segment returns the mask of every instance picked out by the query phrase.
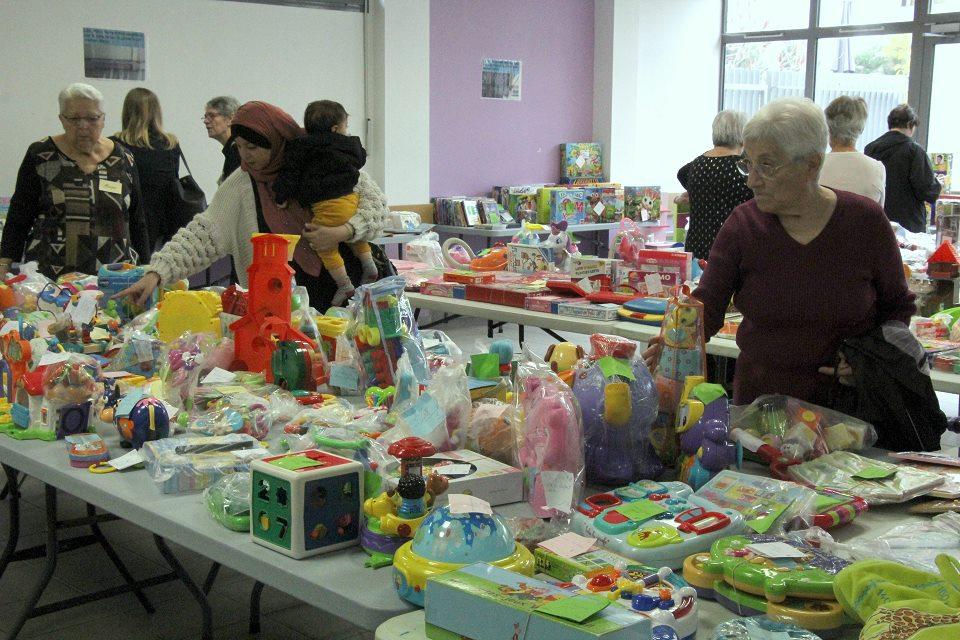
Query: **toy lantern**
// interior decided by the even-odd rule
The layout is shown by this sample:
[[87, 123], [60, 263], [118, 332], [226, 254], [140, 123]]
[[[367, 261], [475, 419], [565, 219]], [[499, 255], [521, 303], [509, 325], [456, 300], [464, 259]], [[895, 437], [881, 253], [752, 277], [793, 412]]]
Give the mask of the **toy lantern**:
[[395, 442], [388, 447], [387, 453], [400, 460], [400, 479], [398, 483], [397, 491], [402, 500], [397, 513], [404, 518], [416, 518], [425, 514], [426, 508], [424, 497], [426, 493], [426, 484], [423, 477], [422, 458], [435, 454], [437, 449], [429, 442], [419, 437], [407, 437]]

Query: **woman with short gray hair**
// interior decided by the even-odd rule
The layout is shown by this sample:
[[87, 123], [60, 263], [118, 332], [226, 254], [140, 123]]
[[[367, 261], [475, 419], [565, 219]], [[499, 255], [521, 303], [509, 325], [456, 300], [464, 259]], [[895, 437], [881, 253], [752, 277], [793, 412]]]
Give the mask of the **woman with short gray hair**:
[[736, 169], [736, 162], [741, 152], [746, 115], [740, 111], [723, 110], [714, 118], [712, 130], [713, 148], [705, 152], [679, 170], [676, 176], [687, 192], [679, 199], [688, 198], [691, 212], [689, 228], [685, 241], [685, 250], [693, 253], [696, 258], [703, 259], [708, 257], [712, 243], [719, 229], [735, 207], [752, 197], [752, 192], [747, 188], [745, 178]]
[[[766, 104], [744, 127], [744, 154], [738, 165], [756, 197], [735, 209], [718, 233], [700, 283], [693, 295], [704, 303], [705, 337], [709, 340], [722, 326], [731, 297], [744, 318], [736, 334], [741, 353], [736, 363], [733, 403], [748, 404], [762, 394], [783, 394], [826, 407], [834, 377], [851, 383], [852, 370], [838, 355], [842, 340], [867, 333], [891, 319], [908, 323], [914, 310], [913, 295], [907, 288], [896, 239], [880, 205], [865, 198], [821, 186], [818, 181], [829, 135], [823, 111], [808, 99], [787, 98]], [[658, 342], [643, 354], [650, 363], [660, 354]]]
[[0, 242], [0, 277], [5, 275], [14, 261], [36, 261], [40, 272], [52, 279], [69, 272], [96, 274], [102, 265], [120, 262], [148, 262], [151, 257], [134, 158], [128, 150], [102, 135], [105, 119], [102, 94], [89, 84], [75, 83], [64, 88], [58, 95], [59, 118], [64, 131], [31, 144], [21, 165]]
[[207, 131], [208, 137], [217, 140], [222, 146], [222, 152], [224, 159], [221, 175], [217, 182], [218, 186], [235, 170], [240, 166], [240, 158], [237, 146], [231, 135], [231, 126], [232, 120], [240, 105], [237, 99], [232, 96], [218, 96], [209, 100], [206, 104], [202, 120]]
[[867, 105], [863, 98], [843, 95], [833, 100], [825, 110], [828, 127], [831, 152], [826, 155], [820, 177], [820, 185], [858, 194], [876, 201], [882, 206], [884, 202], [886, 172], [883, 164], [857, 151], [856, 143], [863, 131], [868, 116]]

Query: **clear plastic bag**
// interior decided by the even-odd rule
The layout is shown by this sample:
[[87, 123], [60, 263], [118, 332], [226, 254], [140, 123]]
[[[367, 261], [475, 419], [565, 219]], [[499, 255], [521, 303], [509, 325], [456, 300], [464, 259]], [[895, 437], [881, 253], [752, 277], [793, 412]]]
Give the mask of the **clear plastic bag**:
[[622, 338], [616, 339], [610, 336], [598, 336], [597, 342], [604, 345], [603, 349], [591, 353], [589, 358], [580, 362], [573, 380], [573, 391], [582, 412], [585, 446], [585, 461], [586, 481], [591, 484], [622, 486], [637, 480], [658, 478], [664, 469], [651, 443], [651, 428], [657, 416], [658, 398], [653, 378], [642, 359], [636, 342]]
[[192, 396], [202, 376], [216, 367], [228, 369], [233, 359], [233, 341], [229, 339], [219, 339], [211, 334], [185, 332], [182, 336], [170, 344], [166, 354], [161, 363], [159, 375], [163, 385], [163, 395], [168, 402], [179, 409], [189, 409], [192, 405]]
[[423, 263], [434, 268], [444, 268], [444, 263], [442, 250], [439, 241], [439, 237], [437, 233], [432, 231], [427, 231], [404, 245], [405, 255], [407, 260]]
[[826, 487], [849, 495], [861, 497], [872, 505], [904, 502], [926, 493], [944, 482], [944, 476], [903, 465], [897, 465], [866, 458], [852, 452], [836, 451], [806, 462], [788, 467], [788, 472], [792, 480], [817, 488]]
[[583, 430], [580, 409], [571, 389], [545, 365], [523, 362], [518, 367], [515, 393], [515, 418], [522, 427], [518, 431], [518, 460], [524, 471], [524, 486], [527, 499], [538, 517], [551, 517], [570, 513], [580, 499], [584, 483], [584, 459]]
[[121, 343], [103, 354], [111, 360], [105, 369], [109, 371], [124, 371], [149, 377], [155, 375], [158, 364], [161, 360], [166, 345], [157, 338], [141, 331], [124, 331]]
[[207, 436], [220, 436], [234, 433], [250, 435], [258, 440], [265, 439], [269, 432], [269, 427], [266, 420], [267, 402], [261, 398], [248, 393], [238, 393], [228, 395], [209, 404], [206, 410], [190, 416], [187, 432]]
[[878, 437], [873, 426], [857, 418], [784, 395], [764, 395], [757, 398], [749, 405], [731, 408], [731, 428], [739, 428], [780, 450], [788, 459], [809, 460], [829, 452], [843, 450], [858, 451], [874, 445]]
[[517, 437], [514, 424], [514, 411], [512, 405], [496, 400], [483, 400], [474, 404], [468, 434], [466, 448], [503, 463], [511, 465], [517, 465]]
[[241, 532], [249, 531], [250, 521], [251, 487], [251, 474], [247, 472], [240, 472], [224, 476], [203, 491], [203, 500], [214, 519], [228, 529]]
[[175, 437], [146, 442], [140, 450], [149, 473], [163, 494], [195, 493], [203, 490], [225, 475], [249, 470], [249, 460], [269, 454], [268, 450], [261, 447], [257, 440], [247, 434], [232, 434], [215, 437]]
[[372, 284], [359, 287], [351, 302], [351, 320], [346, 333], [355, 345], [364, 374], [360, 382], [363, 388], [374, 386], [385, 387], [395, 385], [395, 375], [398, 361], [402, 355], [408, 354], [415, 375], [420, 382], [427, 382], [427, 366], [422, 343], [414, 318], [413, 311], [404, 293], [404, 279], [399, 276], [391, 276]]
[[10, 279], [15, 302], [22, 312], [27, 313], [38, 310], [38, 299], [41, 292], [52, 281], [38, 271], [38, 262], [32, 261], [20, 265], [20, 275]]
[[723, 470], [695, 492], [697, 496], [707, 499], [721, 508], [734, 510], [744, 516], [744, 520], [755, 532], [783, 535], [788, 531], [807, 528], [812, 525], [818, 495], [812, 489], [790, 482], [741, 473], [730, 470]]

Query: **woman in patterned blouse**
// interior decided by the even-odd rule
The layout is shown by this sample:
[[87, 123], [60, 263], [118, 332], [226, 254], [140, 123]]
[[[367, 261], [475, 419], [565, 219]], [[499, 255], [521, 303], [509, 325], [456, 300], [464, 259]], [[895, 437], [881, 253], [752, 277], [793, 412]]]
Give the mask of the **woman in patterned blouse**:
[[712, 125], [712, 135], [714, 147], [681, 168], [676, 176], [685, 189], [690, 203], [690, 221], [685, 244], [685, 250], [694, 254], [695, 258], [706, 259], [715, 238], [722, 225], [735, 207], [752, 198], [754, 193], [746, 186], [746, 179], [735, 167], [742, 151], [743, 141], [742, 134], [747, 115], [740, 111], [724, 110], [717, 114]]
[[37, 261], [40, 272], [53, 279], [72, 270], [95, 275], [102, 265], [120, 262], [149, 262], [150, 254], [133, 157], [126, 149], [101, 135], [104, 126], [103, 95], [92, 86], [75, 82], [59, 93], [60, 120], [65, 133], [47, 137], [30, 145], [19, 171], [0, 245], [0, 276], [5, 276], [13, 260]]

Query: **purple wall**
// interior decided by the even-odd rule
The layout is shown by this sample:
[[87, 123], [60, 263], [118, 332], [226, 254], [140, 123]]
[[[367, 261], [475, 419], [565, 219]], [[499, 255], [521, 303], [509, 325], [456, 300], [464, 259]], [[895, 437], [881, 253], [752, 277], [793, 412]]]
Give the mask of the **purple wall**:
[[[559, 143], [592, 140], [594, 29], [594, 0], [430, 0], [430, 195], [486, 195], [493, 186], [555, 181], [559, 174]], [[482, 58], [522, 60], [521, 101], [492, 100], [480, 98]]]

